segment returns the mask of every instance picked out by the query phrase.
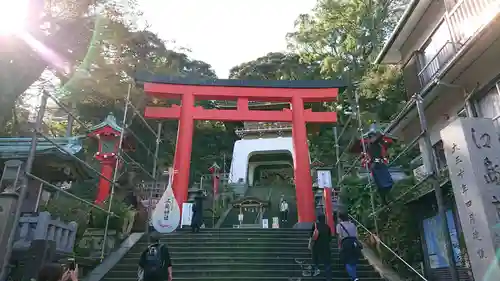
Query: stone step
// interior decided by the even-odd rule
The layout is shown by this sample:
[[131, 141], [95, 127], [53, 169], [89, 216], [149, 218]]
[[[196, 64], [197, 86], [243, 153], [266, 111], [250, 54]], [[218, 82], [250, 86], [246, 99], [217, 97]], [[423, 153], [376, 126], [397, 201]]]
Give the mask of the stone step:
[[[244, 251], [240, 252], [231, 251], [229, 252], [203, 252], [203, 256], [197, 253], [189, 252], [177, 253], [179, 252], [172, 252], [170, 253], [172, 260], [183, 259], [210, 259], [214, 258], [241, 259], [247, 258], [250, 259], [269, 259], [267, 258], [276, 259], [276, 258], [293, 259], [294, 258], [302, 260], [309, 260], [311, 256], [310, 252], [279, 252], [275, 253], [263, 252], [257, 252], [249, 253]], [[135, 262], [137, 263], [139, 259], [139, 254], [135, 255], [128, 255], [121, 260], [124, 262]], [[331, 257], [333, 262], [338, 262], [340, 259], [338, 252], [332, 252]]]
[[[197, 253], [197, 254], [209, 252], [247, 252], [245, 253], [262, 252], [270, 253], [303, 252], [310, 253], [310, 251], [307, 247], [307, 244], [302, 245], [298, 244], [298, 245], [278, 246], [272, 244], [266, 245], [261, 244], [247, 245], [235, 245], [227, 243], [228, 244], [210, 245], [206, 245], [202, 244], [198, 245], [189, 244], [179, 245], [168, 245], [168, 248], [171, 253], [183, 253], [187, 252], [192, 253]], [[129, 252], [133, 254], [138, 254], [142, 252], [145, 248], [134, 248]], [[336, 252], [338, 250], [333, 248], [332, 252]]]
[[[302, 268], [300, 264], [295, 263], [293, 259], [284, 260], [277, 259], [257, 260], [253, 261], [243, 260], [237, 261], [221, 259], [222, 260], [211, 260], [207, 259], [203, 260], [201, 258], [192, 262], [194, 260], [175, 260], [174, 263], [176, 272], [179, 270], [192, 270], [194, 269], [202, 271], [209, 270], [249, 270], [270, 269], [297, 270]], [[121, 263], [116, 265], [113, 270], [120, 271], [131, 271], [138, 263]], [[358, 270], [363, 271], [369, 271], [373, 268], [367, 263], [358, 264]], [[343, 270], [344, 266], [339, 263], [332, 263], [332, 269], [337, 270]]]
[[[214, 234], [210, 233], [206, 233], [200, 232], [202, 233], [194, 234], [188, 233], [190, 234], [177, 235], [173, 235], [169, 237], [164, 237], [160, 238], [160, 241], [165, 243], [169, 241], [182, 238], [187, 239], [202, 239], [213, 238], [223, 240], [230, 238], [247, 239], [259, 238], [263, 238], [279, 240], [283, 238], [288, 239], [307, 239], [310, 237], [304, 234], [290, 233], [282, 233], [284, 234], [276, 233], [267, 233], [263, 234], [255, 233], [244, 233], [238, 234], [226, 233]], [[142, 241], [146, 242], [148, 239], [143, 239]], [[197, 235], [199, 237], [193, 237]], [[335, 237], [332, 238], [335, 239]]]
[[[175, 277], [175, 274], [173, 277], [175, 281], [221, 281], [225, 280], [238, 281], [310, 281], [324, 281], [325, 278], [322, 276], [310, 277], [294, 276], [286, 275], [286, 277], [280, 276], [268, 277], [263, 275], [259, 276], [251, 276], [247, 277], [239, 276], [238, 277], [232, 276], [219, 277], [215, 276], [205, 277]], [[101, 280], [105, 281], [137, 281], [137, 274], [132, 276], [122, 277], [106, 277]], [[369, 277], [365, 278], [359, 281], [383, 281], [383, 279], [379, 277]], [[336, 277], [334, 276], [332, 280], [335, 281], [351, 281], [351, 279], [347, 277]]]
[[302, 237], [308, 237], [310, 231], [287, 231], [277, 230], [263, 231], [259, 229], [253, 228], [231, 228], [232, 231], [222, 231], [218, 232], [212, 231], [206, 231], [205, 229], [201, 229], [199, 233], [193, 233], [190, 231], [175, 232], [170, 234], [167, 234], [160, 236], [160, 239], [168, 239], [172, 237], [194, 237], [192, 236], [201, 237], [264, 237], [281, 237], [285, 238]]
[[[202, 244], [209, 243], [230, 243], [234, 242], [237, 243], [241, 242], [258, 243], [278, 243], [280, 244], [289, 243], [293, 244], [298, 243], [307, 243], [309, 238], [304, 235], [303, 236], [293, 237], [283, 237], [278, 239], [275, 237], [264, 236], [246, 237], [240, 237], [236, 236], [226, 237], [222, 240], [218, 237], [210, 236], [174, 236], [166, 238], [162, 238], [161, 241], [169, 245], [173, 243], [198, 243]], [[136, 245], [138, 245], [146, 247], [149, 244], [144, 240], [137, 243]], [[336, 243], [336, 239], [334, 238], [332, 244]]]
[[252, 233], [263, 234], [286, 234], [288, 233], [302, 235], [309, 233], [311, 231], [308, 229], [304, 229], [282, 228], [232, 228], [232, 226], [227, 228], [216, 228], [218, 229], [211, 228], [207, 228], [201, 229], [201, 232], [193, 234], [191, 231], [191, 228], [187, 228], [179, 229], [172, 233], [160, 235], [165, 237], [180, 234], [188, 234], [197, 235], [205, 233], [219, 234], [238, 234], [236, 235]]
[[[243, 276], [247, 277], [260, 276], [272, 277], [293, 276], [303, 276], [303, 270], [299, 268], [293, 269], [282, 269], [278, 268], [274, 269], [270, 268], [262, 269], [246, 269], [242, 270], [230, 269], [229, 270], [225, 269], [221, 270], [217, 269], [197, 270], [194, 266], [192, 270], [177, 269], [174, 264], [174, 274], [175, 280], [182, 277], [198, 278], [229, 277], [234, 277]], [[137, 269], [133, 270], [132, 269], [128, 271], [114, 271], [107, 275], [107, 278], [124, 278], [124, 279], [137, 273]], [[372, 271], [358, 271], [358, 277], [363, 279], [366, 278], [375, 278], [380, 277], [378, 274]], [[347, 277], [346, 270], [337, 269], [332, 271], [332, 276], [343, 277]], [[310, 270], [306, 270], [306, 274], [310, 274]]]

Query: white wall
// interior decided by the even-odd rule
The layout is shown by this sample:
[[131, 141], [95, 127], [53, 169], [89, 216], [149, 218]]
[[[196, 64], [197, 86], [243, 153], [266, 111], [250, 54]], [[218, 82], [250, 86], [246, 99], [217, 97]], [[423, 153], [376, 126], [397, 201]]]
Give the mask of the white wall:
[[261, 153], [274, 153], [287, 152], [291, 153], [293, 160], [295, 157], [293, 146], [293, 139], [290, 137], [280, 137], [276, 138], [248, 139], [235, 141], [229, 179], [229, 183], [238, 183], [240, 179], [245, 183], [247, 182], [248, 160], [252, 154]]

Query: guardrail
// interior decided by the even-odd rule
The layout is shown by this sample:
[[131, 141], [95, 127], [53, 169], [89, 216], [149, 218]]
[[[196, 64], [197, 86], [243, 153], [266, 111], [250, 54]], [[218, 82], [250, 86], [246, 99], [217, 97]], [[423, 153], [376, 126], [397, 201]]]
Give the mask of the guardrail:
[[37, 215], [29, 216], [22, 216], [19, 220], [18, 229], [19, 227], [18, 235], [16, 235], [13, 247], [14, 250], [28, 250], [34, 240], [43, 240], [54, 241], [56, 246], [56, 251], [63, 254], [69, 254], [73, 252], [76, 236], [78, 226], [76, 222], [65, 223], [58, 219], [52, 219], [50, 212], [42, 212]]
[[500, 6], [500, 0], [460, 0], [452, 9], [448, 14], [448, 20], [454, 42], [456, 42], [463, 45], [470, 38], [482, 27], [490, 22], [498, 13], [498, 9]]

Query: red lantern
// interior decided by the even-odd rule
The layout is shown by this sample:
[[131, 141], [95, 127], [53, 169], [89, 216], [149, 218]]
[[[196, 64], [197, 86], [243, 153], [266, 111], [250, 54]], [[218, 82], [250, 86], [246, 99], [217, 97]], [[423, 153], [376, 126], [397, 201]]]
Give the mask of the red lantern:
[[[95, 204], [102, 204], [108, 197], [110, 192], [111, 182], [116, 164], [118, 152], [122, 129], [116, 122], [115, 117], [110, 113], [103, 122], [91, 128], [88, 133], [88, 137], [97, 139], [98, 143], [98, 150], [94, 156], [101, 164], [101, 173], [102, 175], [99, 180], [98, 188], [98, 192], [95, 199]], [[120, 161], [118, 168], [123, 164]]]

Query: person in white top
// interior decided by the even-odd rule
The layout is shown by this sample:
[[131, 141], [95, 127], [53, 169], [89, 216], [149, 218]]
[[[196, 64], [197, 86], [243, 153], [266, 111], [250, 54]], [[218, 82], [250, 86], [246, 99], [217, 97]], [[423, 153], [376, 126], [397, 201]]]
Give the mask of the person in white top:
[[287, 202], [285, 201], [287, 200], [282, 200], [280, 204], [280, 208], [281, 222], [288, 222], [288, 215], [289, 207]]
[[340, 220], [336, 227], [336, 232], [338, 233], [338, 237], [340, 246], [340, 255], [342, 263], [344, 263], [347, 272], [352, 281], [359, 281], [357, 274], [357, 266], [359, 259], [361, 255], [361, 251], [362, 247], [357, 237], [357, 228], [355, 224], [349, 220], [349, 218], [347, 214], [342, 213], [338, 215]]

